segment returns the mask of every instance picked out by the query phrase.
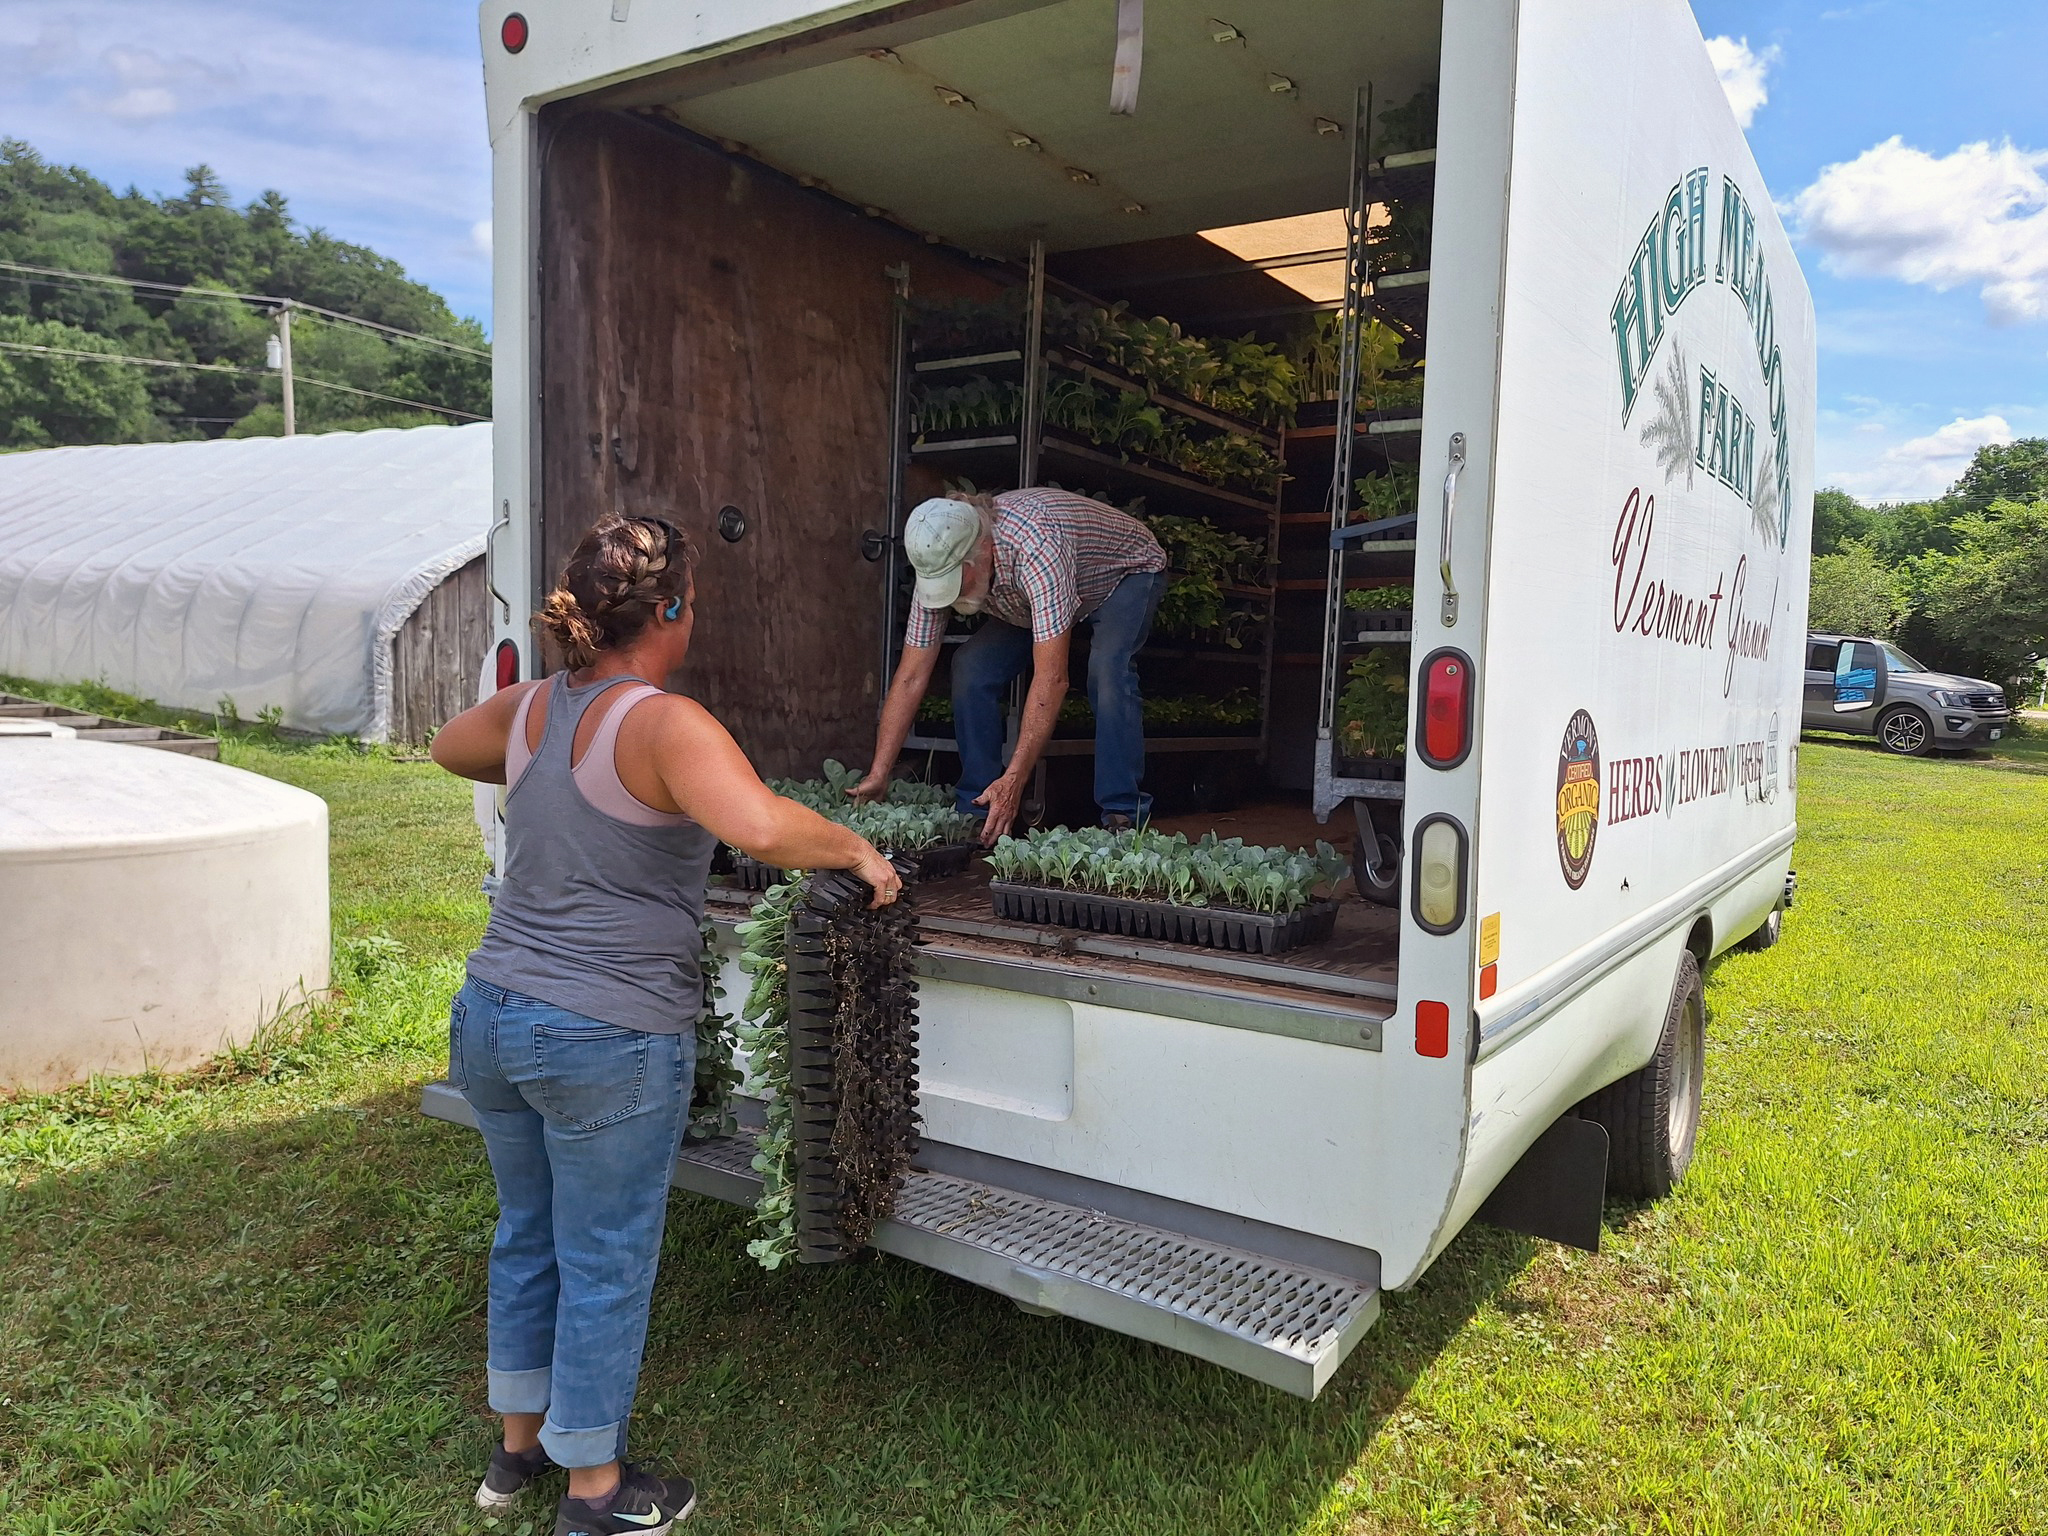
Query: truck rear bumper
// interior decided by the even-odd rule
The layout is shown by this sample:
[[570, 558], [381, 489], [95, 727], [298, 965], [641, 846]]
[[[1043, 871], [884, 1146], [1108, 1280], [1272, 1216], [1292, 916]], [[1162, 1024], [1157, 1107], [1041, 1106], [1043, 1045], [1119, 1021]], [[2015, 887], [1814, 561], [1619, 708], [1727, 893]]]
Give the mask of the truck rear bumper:
[[[1379, 1286], [1357, 1278], [970, 1178], [913, 1169], [897, 1201], [896, 1214], [875, 1228], [873, 1247], [1006, 1295], [1028, 1311], [1069, 1316], [1202, 1358], [1304, 1398], [1314, 1398], [1379, 1315]], [[751, 1166], [753, 1140], [744, 1132], [737, 1138], [683, 1144], [672, 1180], [677, 1187], [733, 1203], [752, 1205], [762, 1182]], [[449, 1084], [435, 1081], [422, 1089], [423, 1113], [475, 1128], [471, 1107]]]

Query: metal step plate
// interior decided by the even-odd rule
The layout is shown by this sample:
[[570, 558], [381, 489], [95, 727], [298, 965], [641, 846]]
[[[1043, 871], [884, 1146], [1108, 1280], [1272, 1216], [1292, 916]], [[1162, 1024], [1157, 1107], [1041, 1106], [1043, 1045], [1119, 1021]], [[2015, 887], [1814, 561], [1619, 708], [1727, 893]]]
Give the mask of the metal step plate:
[[874, 1246], [1009, 1295], [1027, 1308], [1074, 1317], [1199, 1356], [1303, 1397], [1314, 1398], [1379, 1313], [1378, 1289], [1340, 1276], [1288, 1264], [1235, 1248], [998, 1187], [919, 1171], [906, 1180], [892, 1219], [875, 1231]]
[[[1070, 1316], [1191, 1354], [1306, 1398], [1314, 1398], [1379, 1314], [1379, 1290], [1350, 1278], [981, 1182], [914, 1170], [899, 1195], [894, 1216], [876, 1227], [872, 1246], [1007, 1295], [1029, 1311]], [[679, 1150], [673, 1182], [680, 1188], [749, 1205], [761, 1188], [750, 1135], [715, 1142], [686, 1142]], [[468, 1104], [444, 1082], [423, 1089], [424, 1113], [474, 1126]]]

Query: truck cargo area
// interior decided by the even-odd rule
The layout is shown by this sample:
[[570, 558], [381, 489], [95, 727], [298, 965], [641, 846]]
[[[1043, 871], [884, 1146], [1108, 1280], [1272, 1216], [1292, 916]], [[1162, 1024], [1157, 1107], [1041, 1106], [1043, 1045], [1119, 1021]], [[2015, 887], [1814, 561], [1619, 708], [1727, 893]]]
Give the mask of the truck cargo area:
[[[1255, 37], [1183, 0], [1154, 0], [1136, 115], [1111, 116], [1097, 5], [1006, 2], [895, 11], [654, 74], [544, 109], [540, 188], [541, 582], [602, 512], [680, 515], [701, 548], [698, 641], [679, 684], [725, 720], [764, 774], [810, 776], [826, 757], [864, 763], [907, 613], [909, 572], [896, 537], [908, 507], [949, 489], [1061, 485], [1236, 552], [1199, 621], [1157, 624], [1138, 665], [1147, 702], [1147, 783], [1161, 828], [1299, 848], [1320, 838], [1397, 861], [1402, 788], [1399, 746], [1347, 750], [1331, 724], [1354, 663], [1376, 656], [1391, 699], [1406, 685], [1408, 626], [1398, 611], [1361, 618], [1343, 597], [1413, 584], [1413, 492], [1430, 287], [1427, 234], [1433, 182], [1438, 9], [1316, 0], [1260, 17]], [[928, 930], [1085, 969], [1161, 965], [1214, 986], [1291, 987], [1350, 1007], [1392, 999], [1399, 921], [1346, 886], [1335, 937], [1270, 961], [1190, 950], [1161, 956], [1092, 936], [998, 921], [974, 875], [921, 893]], [[1093, 312], [1288, 352], [1314, 379], [1300, 408], [1277, 412], [1158, 385], [1071, 334]], [[1029, 807], [1044, 825], [1093, 823], [1085, 635], [1076, 635], [1070, 712], [1039, 766]], [[957, 774], [944, 658], [899, 769], [941, 782]], [[1378, 322], [1383, 351], [1342, 402], [1337, 344], [1348, 291], [1357, 323]], [[1062, 410], [1074, 402], [1159, 424], [1179, 455]], [[1368, 483], [1398, 504], [1371, 537], [1333, 541]]]

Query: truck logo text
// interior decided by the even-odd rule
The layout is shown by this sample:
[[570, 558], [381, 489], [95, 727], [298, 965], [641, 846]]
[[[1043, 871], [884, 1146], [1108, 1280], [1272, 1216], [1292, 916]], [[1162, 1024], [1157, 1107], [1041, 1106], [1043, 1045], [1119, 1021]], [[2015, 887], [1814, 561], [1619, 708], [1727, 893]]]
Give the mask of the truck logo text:
[[[1769, 658], [1777, 599], [1775, 584], [1762, 618], [1750, 612], [1748, 554], [1738, 557], [1732, 584], [1718, 572], [1709, 591], [1684, 592], [1646, 573], [1656, 515], [1656, 497], [1631, 489], [1616, 524], [1609, 557], [1614, 573], [1612, 615], [1614, 631], [1710, 652], [1721, 644], [1726, 652], [1723, 680], [1724, 699], [1732, 690], [1737, 660], [1765, 661]], [[1725, 602], [1729, 625], [1724, 643], [1718, 639]]]
[[[1688, 420], [1690, 377], [1681, 357], [1655, 389], [1661, 407], [1658, 420], [1645, 429], [1645, 441], [1657, 445], [1668, 476], [1680, 465], [1705, 469], [1741, 496], [1750, 507], [1759, 532], [1783, 547], [1789, 530], [1791, 489], [1790, 437], [1785, 366], [1776, 336], [1774, 300], [1753, 209], [1733, 179], [1723, 176], [1711, 277], [1744, 308], [1749, 339], [1764, 383], [1763, 411], [1753, 412], [1734, 396], [1728, 380], [1708, 367], [1699, 369], [1697, 419]], [[1651, 380], [1652, 366], [1670, 323], [1687, 299], [1707, 282], [1709, 271], [1710, 172], [1704, 165], [1688, 172], [1672, 186], [1636, 246], [1609, 313], [1622, 395], [1622, 420], [1626, 424]], [[1760, 466], [1756, 458], [1757, 427], [1765, 428], [1766, 446]]]

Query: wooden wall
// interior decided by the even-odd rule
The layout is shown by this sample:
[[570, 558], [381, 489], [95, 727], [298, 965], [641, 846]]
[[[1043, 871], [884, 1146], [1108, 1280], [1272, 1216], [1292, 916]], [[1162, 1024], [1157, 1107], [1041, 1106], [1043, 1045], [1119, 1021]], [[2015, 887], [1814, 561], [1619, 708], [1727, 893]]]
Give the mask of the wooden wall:
[[[675, 133], [621, 114], [589, 112], [549, 121], [542, 187], [542, 580], [550, 585], [581, 534], [604, 512], [664, 515], [690, 533], [699, 550], [696, 633], [690, 662], [670, 683], [717, 713], [765, 774], [814, 773], [826, 754], [866, 761], [878, 702], [883, 566], [862, 559], [862, 532], [887, 527], [893, 287], [883, 268], [908, 260], [921, 290], [988, 286], [904, 232]], [[736, 544], [717, 536], [718, 511], [740, 507], [748, 530]]]
[[490, 642], [490, 621], [483, 560], [480, 555], [443, 580], [411, 615], [392, 641], [392, 693], [389, 738], [392, 742], [421, 743], [449, 719], [475, 703], [479, 673]]

